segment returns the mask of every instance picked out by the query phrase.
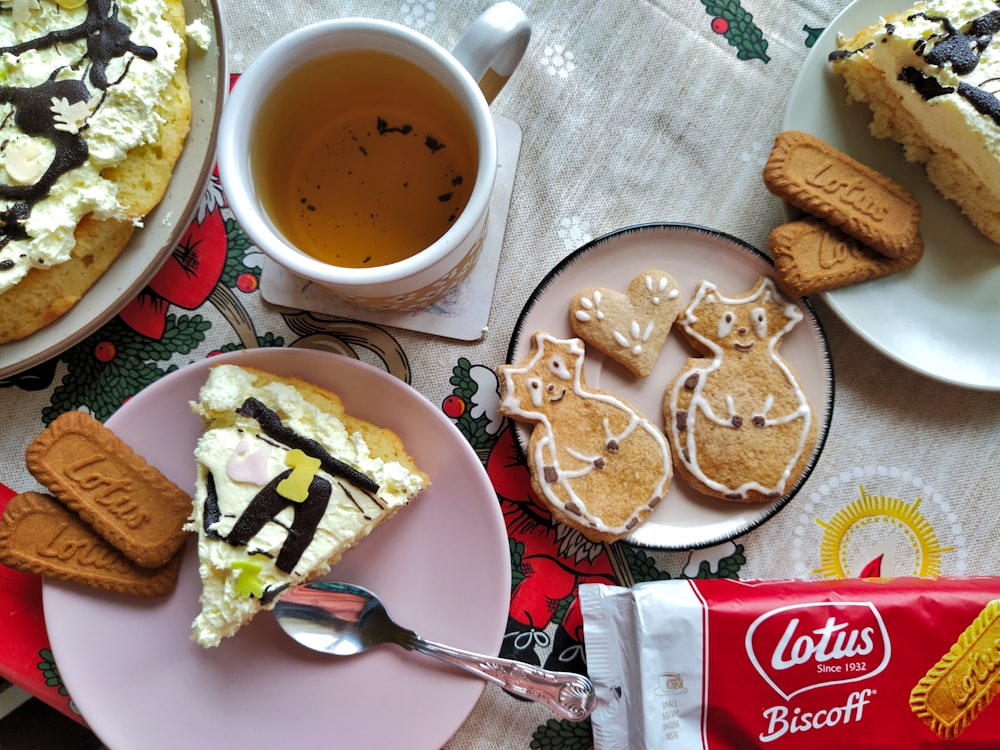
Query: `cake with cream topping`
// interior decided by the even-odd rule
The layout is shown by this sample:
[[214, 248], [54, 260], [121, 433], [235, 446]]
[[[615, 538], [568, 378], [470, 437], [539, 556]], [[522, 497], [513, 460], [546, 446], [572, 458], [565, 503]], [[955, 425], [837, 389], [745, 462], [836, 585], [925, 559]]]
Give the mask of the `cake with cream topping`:
[[73, 306], [120, 254], [142, 220], [162, 199], [190, 127], [191, 107], [186, 71], [185, 13], [180, 0], [7, 0], [0, 6], [0, 109], [0, 319], [0, 343], [18, 340], [46, 326]]
[[197, 476], [192, 515], [186, 528], [198, 534], [199, 569], [202, 581], [201, 610], [193, 623], [191, 638], [208, 649], [234, 633], [262, 609], [270, 609], [285, 589], [326, 573], [342, 554], [405, 506], [430, 483], [393, 432], [348, 415], [337, 395], [297, 378], [281, 377], [255, 369], [226, 364], [213, 368], [193, 407], [207, 425], [196, 447]]
[[1000, 6], [992, 0], [930, 0], [889, 15], [849, 37], [839, 36], [838, 49], [829, 56], [833, 68], [845, 81], [849, 100], [867, 103], [873, 114], [870, 130], [875, 137], [893, 139], [902, 145], [906, 159], [924, 164], [929, 180], [941, 194], [955, 202], [974, 225], [989, 239], [1000, 243], [1000, 102], [996, 95], [1000, 88]]

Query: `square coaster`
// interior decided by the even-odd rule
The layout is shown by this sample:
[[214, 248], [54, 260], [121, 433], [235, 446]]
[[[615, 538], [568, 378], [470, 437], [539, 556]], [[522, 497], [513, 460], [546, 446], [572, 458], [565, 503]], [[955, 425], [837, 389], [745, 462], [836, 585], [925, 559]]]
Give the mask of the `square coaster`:
[[491, 201], [489, 224], [481, 253], [469, 276], [435, 304], [415, 311], [391, 312], [365, 309], [350, 304], [338, 298], [319, 285], [297, 276], [268, 258], [264, 260], [260, 290], [264, 299], [277, 305], [427, 333], [464, 341], [479, 340], [486, 334], [522, 139], [521, 129], [515, 122], [495, 116], [498, 151], [498, 166], [496, 182]]

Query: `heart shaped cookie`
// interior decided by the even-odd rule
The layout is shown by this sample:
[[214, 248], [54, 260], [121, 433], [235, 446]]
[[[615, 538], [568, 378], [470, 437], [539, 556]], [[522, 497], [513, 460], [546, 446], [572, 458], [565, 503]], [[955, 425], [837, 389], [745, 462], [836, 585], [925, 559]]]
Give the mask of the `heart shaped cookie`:
[[651, 373], [668, 334], [682, 307], [682, 301], [676, 281], [666, 272], [659, 270], [646, 270], [635, 276], [624, 293], [600, 287], [591, 287], [578, 292], [570, 302], [570, 323], [574, 333], [588, 344], [624, 366], [638, 377], [646, 377]]

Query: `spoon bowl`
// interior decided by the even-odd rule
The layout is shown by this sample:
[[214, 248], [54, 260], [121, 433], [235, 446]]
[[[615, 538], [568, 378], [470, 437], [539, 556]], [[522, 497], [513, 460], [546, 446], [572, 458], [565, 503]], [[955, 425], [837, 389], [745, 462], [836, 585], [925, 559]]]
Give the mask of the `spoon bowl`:
[[533, 665], [497, 657], [478, 654], [427, 640], [393, 621], [383, 604], [372, 592], [356, 584], [328, 581], [300, 585], [287, 591], [276, 604], [273, 611], [279, 626], [296, 641], [310, 649], [335, 656], [351, 656], [385, 643], [394, 643], [408, 650], [435, 657], [501, 686], [513, 695], [545, 705], [558, 715], [571, 720], [582, 720], [591, 714], [596, 704], [594, 688], [589, 679], [575, 673], [550, 671]]

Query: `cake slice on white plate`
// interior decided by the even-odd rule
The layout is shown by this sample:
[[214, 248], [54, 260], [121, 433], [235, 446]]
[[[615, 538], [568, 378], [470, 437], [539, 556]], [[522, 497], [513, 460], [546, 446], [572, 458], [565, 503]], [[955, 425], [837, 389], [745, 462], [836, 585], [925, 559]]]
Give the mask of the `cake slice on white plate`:
[[992, 0], [929, 0], [879, 19], [850, 37], [838, 37], [838, 50], [830, 55], [831, 66], [844, 78], [849, 100], [865, 102], [873, 113], [870, 129], [875, 137], [893, 139], [902, 145], [907, 160], [924, 164], [928, 178], [941, 194], [955, 202], [981, 233], [995, 242], [1000, 242], [1000, 98], [1000, 7]]
[[196, 448], [197, 476], [192, 515], [186, 528], [198, 534], [199, 571], [202, 581], [201, 610], [192, 624], [192, 639], [208, 649], [234, 633], [260, 610], [271, 608], [285, 589], [324, 574], [347, 551], [412, 500], [430, 481], [418, 468], [395, 433], [346, 414], [338, 396], [301, 379], [278, 376], [256, 369], [226, 364], [213, 368], [193, 407], [206, 424]]

